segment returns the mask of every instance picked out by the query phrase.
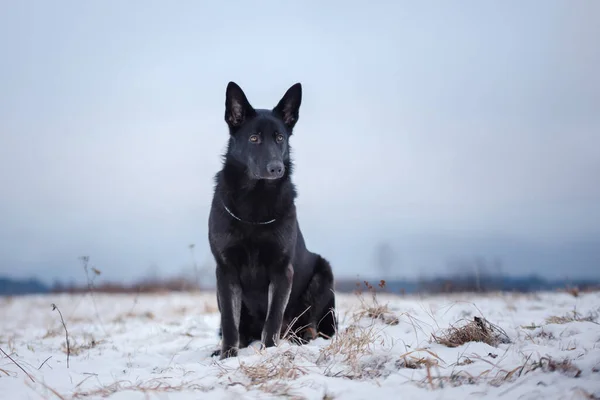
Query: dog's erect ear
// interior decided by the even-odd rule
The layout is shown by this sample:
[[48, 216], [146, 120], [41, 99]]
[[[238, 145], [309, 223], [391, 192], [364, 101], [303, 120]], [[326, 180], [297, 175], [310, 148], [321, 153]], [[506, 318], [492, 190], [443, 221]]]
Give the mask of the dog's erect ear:
[[302, 87], [300, 83], [296, 83], [287, 90], [287, 91], [276, 107], [273, 109], [273, 113], [283, 120], [283, 121], [291, 130], [299, 119], [299, 110], [302, 98]]
[[225, 120], [231, 128], [239, 127], [245, 120], [253, 115], [255, 111], [248, 101], [242, 89], [234, 82], [229, 82], [226, 90], [225, 115]]

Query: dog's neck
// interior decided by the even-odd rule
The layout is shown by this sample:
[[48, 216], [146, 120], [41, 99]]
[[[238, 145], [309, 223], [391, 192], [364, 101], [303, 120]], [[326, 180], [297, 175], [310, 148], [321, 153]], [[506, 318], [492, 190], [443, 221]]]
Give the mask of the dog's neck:
[[221, 179], [217, 189], [220, 194], [221, 200], [227, 209], [228, 213], [233, 214], [236, 218], [246, 222], [254, 223], [275, 220], [287, 214], [294, 204], [296, 193], [294, 186], [291, 180], [291, 162], [286, 163], [286, 174], [280, 179], [271, 181], [252, 179], [247, 175], [244, 167], [227, 159], [220, 173]]

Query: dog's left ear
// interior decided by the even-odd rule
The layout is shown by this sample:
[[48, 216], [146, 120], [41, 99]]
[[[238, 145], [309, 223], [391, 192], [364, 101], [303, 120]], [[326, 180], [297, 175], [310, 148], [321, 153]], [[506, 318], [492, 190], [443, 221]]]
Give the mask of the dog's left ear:
[[287, 91], [276, 107], [273, 109], [273, 113], [283, 120], [286, 126], [292, 129], [298, 120], [299, 116], [299, 110], [302, 98], [302, 87], [300, 83], [296, 83], [287, 90]]

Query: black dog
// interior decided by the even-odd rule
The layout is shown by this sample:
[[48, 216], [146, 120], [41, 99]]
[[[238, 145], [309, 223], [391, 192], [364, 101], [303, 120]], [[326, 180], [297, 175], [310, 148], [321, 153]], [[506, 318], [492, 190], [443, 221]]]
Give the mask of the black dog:
[[212, 253], [216, 260], [217, 298], [221, 319], [222, 350], [213, 353], [222, 359], [237, 355], [237, 350], [259, 339], [265, 347], [276, 346], [282, 334], [288, 330], [295, 332], [300, 343], [304, 343], [320, 335], [331, 338], [338, 327], [334, 312], [335, 302], [332, 268], [324, 258], [307, 250], [297, 221], [295, 203], [296, 191], [291, 179], [292, 168], [289, 140], [299, 116], [302, 91], [300, 83], [291, 86], [273, 110], [253, 109], [239, 85], [231, 81], [226, 88], [225, 117], [230, 135], [223, 167], [215, 177], [216, 185], [209, 218], [209, 240]]

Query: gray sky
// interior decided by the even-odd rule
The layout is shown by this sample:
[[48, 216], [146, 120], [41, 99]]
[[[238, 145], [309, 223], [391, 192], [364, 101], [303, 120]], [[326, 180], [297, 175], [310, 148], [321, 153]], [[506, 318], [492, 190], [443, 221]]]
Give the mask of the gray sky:
[[600, 276], [600, 46], [600, 1], [474, 1], [463, 4], [411, 2], [260, 2], [186, 2], [130, 1], [62, 2], [62, 7], [43, 1], [1, 2], [0, 13], [0, 275], [82, 280], [78, 256], [87, 254], [108, 279], [136, 279], [152, 269], [172, 275], [190, 266], [189, 243], [195, 243], [198, 262], [212, 262], [207, 243], [207, 220], [215, 173], [219, 168], [228, 133], [223, 119], [225, 86], [230, 79], [240, 84], [255, 107], [273, 107], [291, 84], [301, 81], [305, 92], [293, 143], [300, 223], [310, 248], [331, 260], [336, 276], [378, 276], [373, 254], [375, 245], [384, 240], [395, 248], [395, 275], [409, 277], [446, 270], [447, 260], [478, 255], [503, 258], [503, 271], [513, 274], [536, 273], [550, 277]]

